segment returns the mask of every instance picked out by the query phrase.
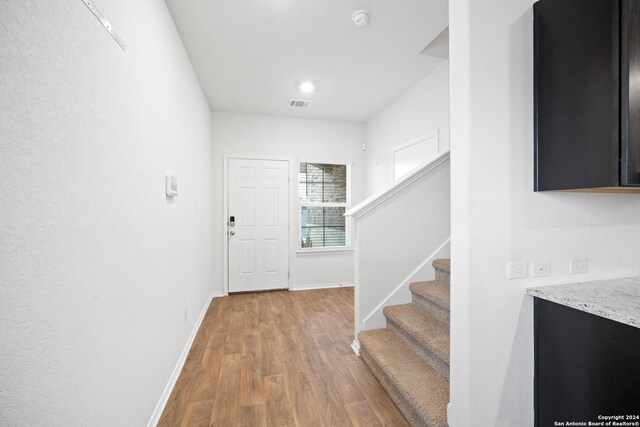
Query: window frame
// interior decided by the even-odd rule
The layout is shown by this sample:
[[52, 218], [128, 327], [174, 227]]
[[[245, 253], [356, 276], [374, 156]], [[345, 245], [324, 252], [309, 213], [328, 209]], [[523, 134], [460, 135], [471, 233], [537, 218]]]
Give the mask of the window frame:
[[[351, 239], [352, 220], [349, 216], [345, 218], [345, 246], [318, 247], [304, 248], [301, 247], [302, 235], [302, 227], [301, 220], [303, 207], [344, 207], [346, 212], [351, 206], [351, 174], [352, 162], [347, 160], [323, 159], [310, 159], [302, 158], [297, 160], [296, 175], [296, 189], [295, 196], [297, 203], [297, 254], [352, 252]], [[300, 166], [302, 163], [313, 164], [336, 165], [346, 166], [346, 203], [341, 203], [304, 202], [300, 199], [299, 190], [299, 182]]]

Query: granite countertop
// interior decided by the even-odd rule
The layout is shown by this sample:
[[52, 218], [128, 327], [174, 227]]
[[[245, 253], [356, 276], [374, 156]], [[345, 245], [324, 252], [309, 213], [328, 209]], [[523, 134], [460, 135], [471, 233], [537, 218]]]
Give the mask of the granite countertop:
[[609, 319], [635, 327], [640, 328], [640, 277], [625, 278], [566, 284], [528, 288], [525, 292], [532, 296], [550, 301]]

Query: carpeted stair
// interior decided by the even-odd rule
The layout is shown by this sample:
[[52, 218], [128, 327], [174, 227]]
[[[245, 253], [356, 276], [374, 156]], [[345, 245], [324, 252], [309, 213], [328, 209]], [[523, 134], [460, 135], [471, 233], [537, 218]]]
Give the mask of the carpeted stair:
[[361, 356], [412, 426], [441, 427], [447, 426], [446, 415], [446, 407], [449, 400], [449, 355], [450, 259], [440, 259], [432, 263], [436, 273], [434, 281], [411, 283], [412, 303], [385, 307], [384, 314], [387, 320], [387, 328], [361, 332], [359, 336]]

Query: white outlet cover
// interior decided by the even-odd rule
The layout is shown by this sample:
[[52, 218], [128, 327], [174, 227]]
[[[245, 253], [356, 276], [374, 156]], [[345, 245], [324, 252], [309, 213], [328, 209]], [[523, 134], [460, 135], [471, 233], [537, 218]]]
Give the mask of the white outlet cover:
[[527, 262], [508, 262], [507, 265], [507, 271], [506, 275], [508, 280], [523, 278], [527, 278], [528, 274]]
[[588, 271], [588, 258], [573, 258], [575, 259], [570, 259], [570, 274], [580, 274], [587, 273]]
[[550, 262], [546, 261], [544, 262], [535, 262], [531, 263], [531, 277], [544, 277], [549, 276], [551, 275], [550, 268]]

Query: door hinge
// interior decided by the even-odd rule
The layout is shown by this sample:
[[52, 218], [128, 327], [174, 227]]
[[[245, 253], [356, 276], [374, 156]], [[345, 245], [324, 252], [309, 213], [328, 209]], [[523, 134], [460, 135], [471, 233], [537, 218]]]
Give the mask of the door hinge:
[[290, 270], [288, 270], [288, 278], [290, 278]]

